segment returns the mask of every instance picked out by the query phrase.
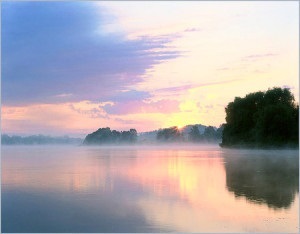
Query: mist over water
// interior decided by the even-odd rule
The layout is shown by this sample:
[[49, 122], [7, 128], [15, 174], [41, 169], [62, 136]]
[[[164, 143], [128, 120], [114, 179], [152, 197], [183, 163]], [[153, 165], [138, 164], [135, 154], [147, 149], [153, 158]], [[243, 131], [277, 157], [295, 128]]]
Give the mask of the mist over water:
[[174, 232], [297, 232], [299, 228], [299, 150], [242, 150], [224, 149], [212, 144], [203, 145], [183, 144], [160, 144], [162, 145], [84, 146], [2, 146], [2, 232]]

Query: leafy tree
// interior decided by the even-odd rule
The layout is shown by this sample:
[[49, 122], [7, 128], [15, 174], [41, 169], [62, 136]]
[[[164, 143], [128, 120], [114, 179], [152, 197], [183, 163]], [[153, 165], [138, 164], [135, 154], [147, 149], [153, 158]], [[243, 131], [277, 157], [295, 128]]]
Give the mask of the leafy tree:
[[111, 131], [112, 139], [113, 144], [114, 143], [118, 143], [119, 142], [121, 137], [121, 133], [115, 130], [113, 130]]
[[243, 98], [235, 97], [234, 102], [230, 102], [225, 109], [226, 113], [226, 123], [223, 131], [222, 146], [246, 145], [251, 146], [280, 146], [289, 144], [298, 145], [298, 127], [299, 107], [295, 104], [293, 96], [289, 89], [286, 88], [282, 89], [276, 87], [265, 92], [250, 93]]
[[157, 134], [157, 140], [162, 141], [167, 141], [169, 142], [174, 141], [178, 141], [182, 140], [182, 136], [177, 126], [175, 126], [173, 127], [167, 128], [159, 130]]
[[190, 141], [195, 142], [199, 142], [201, 139], [201, 135], [199, 129], [195, 124], [194, 127], [193, 125], [188, 135], [189, 142]]
[[209, 126], [205, 128], [203, 135], [204, 139], [206, 139], [208, 141], [215, 141], [216, 139], [216, 131], [213, 126]]
[[216, 133], [216, 138], [220, 140], [221, 138], [222, 140], [222, 136], [225, 124], [221, 124], [217, 130]]
[[121, 132], [114, 130], [111, 131], [109, 127], [105, 127], [107, 128], [100, 128], [96, 131], [92, 133], [87, 135], [83, 143], [84, 144], [98, 144], [127, 143], [132, 143], [136, 142], [137, 138], [137, 132], [135, 129], [131, 129], [128, 131], [121, 131]]
[[137, 133], [136, 129], [130, 129], [129, 133], [130, 131], [130, 141], [132, 142], [136, 142], [137, 140]]

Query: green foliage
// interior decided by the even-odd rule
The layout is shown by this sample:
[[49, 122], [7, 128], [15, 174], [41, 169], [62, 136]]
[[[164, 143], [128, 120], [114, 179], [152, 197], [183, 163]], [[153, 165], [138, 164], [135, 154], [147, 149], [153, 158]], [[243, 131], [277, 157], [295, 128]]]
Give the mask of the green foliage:
[[123, 131], [119, 132], [115, 130], [111, 131], [109, 127], [105, 127], [107, 128], [100, 128], [96, 131], [92, 133], [87, 135], [83, 143], [84, 144], [86, 145], [91, 144], [95, 144], [99, 145], [104, 144], [128, 143], [132, 143], [136, 142], [137, 138], [137, 132], [135, 129], [131, 129], [128, 131]]
[[217, 135], [216, 135], [217, 133], [214, 127], [211, 126], [207, 126], [209, 127], [206, 127], [204, 132], [203, 135], [204, 139], [207, 139], [207, 141], [216, 141], [217, 139]]
[[223, 128], [224, 128], [222, 124], [219, 128], [216, 128], [212, 126], [205, 127], [204, 132], [201, 134], [197, 125], [194, 125], [190, 130], [190, 131], [188, 134], [188, 141], [196, 143], [200, 143], [217, 142], [221, 140], [222, 136]]
[[182, 135], [179, 130], [177, 126], [172, 127], [159, 130], [157, 134], [157, 140], [165, 142], [176, 141], [181, 141], [182, 139]]
[[298, 145], [298, 139], [299, 125], [298, 121], [299, 115], [299, 107], [294, 102], [294, 98], [289, 89], [274, 88], [264, 92], [250, 93], [243, 98], [237, 97], [235, 98], [234, 102], [230, 102], [225, 109], [226, 113], [226, 122], [223, 132], [222, 146], [233, 146], [237, 145], [254, 146], [271, 146]]
[[201, 135], [199, 130], [197, 126], [194, 125], [191, 129], [188, 136], [189, 141], [196, 142], [200, 141], [201, 139]]
[[217, 130], [216, 133], [216, 138], [218, 139], [222, 139], [223, 132], [225, 124], [221, 124]]

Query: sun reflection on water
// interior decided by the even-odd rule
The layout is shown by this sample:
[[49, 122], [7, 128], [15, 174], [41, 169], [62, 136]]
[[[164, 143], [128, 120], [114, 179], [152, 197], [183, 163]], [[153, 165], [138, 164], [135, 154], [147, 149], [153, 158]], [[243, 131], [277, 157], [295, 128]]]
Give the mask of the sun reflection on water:
[[[6, 152], [2, 169], [2, 185], [4, 189], [15, 188], [21, 188], [45, 191], [65, 191], [73, 193], [89, 193], [101, 198], [103, 192], [117, 198], [124, 197], [142, 210], [149, 223], [181, 232], [254, 232], [258, 231], [269, 232], [274, 232], [279, 230], [283, 232], [292, 232], [298, 229], [298, 192], [292, 196], [283, 197], [283, 199], [295, 199], [290, 207], [280, 208], [269, 207], [264, 199], [259, 204], [252, 202], [249, 196], [238, 196], [233, 192], [228, 190], [228, 184], [234, 189], [241, 185], [232, 179], [244, 175], [244, 158], [232, 160], [231, 156], [224, 156], [220, 149], [179, 149], [175, 150], [161, 149], [99, 149], [90, 150], [80, 149], [80, 153], [63, 155], [58, 151], [53, 151], [47, 155], [36, 157], [32, 154], [26, 159], [21, 154], [13, 156]], [[256, 171], [256, 167], [266, 168], [270, 165], [277, 169], [280, 163], [271, 162], [264, 164], [257, 159], [254, 164], [248, 163], [247, 173]], [[298, 191], [294, 184], [290, 184], [287, 190]], [[257, 177], [261, 182], [268, 183], [263, 177]], [[231, 168], [241, 168], [233, 174]], [[260, 185], [251, 184], [261, 190]], [[290, 171], [284, 171], [285, 175]], [[134, 194], [134, 199], [130, 197]]]

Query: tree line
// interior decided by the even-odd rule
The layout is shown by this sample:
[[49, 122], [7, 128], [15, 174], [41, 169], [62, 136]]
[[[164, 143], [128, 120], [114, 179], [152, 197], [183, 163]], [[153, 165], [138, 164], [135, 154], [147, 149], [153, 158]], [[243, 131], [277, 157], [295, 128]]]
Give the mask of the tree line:
[[96, 131], [90, 134], [88, 134], [84, 140], [83, 144], [87, 145], [90, 144], [110, 144], [129, 143], [135, 143], [137, 139], [137, 132], [135, 129], [131, 129], [128, 131], [121, 131], [121, 132], [114, 130], [112, 130], [108, 127], [104, 128], [100, 128]]
[[195, 124], [186, 135], [183, 130], [178, 128], [177, 126], [166, 128], [160, 129], [152, 132], [144, 133], [139, 135], [135, 129], [131, 129], [128, 131], [120, 131], [112, 130], [108, 127], [104, 128], [100, 128], [96, 131], [92, 133], [87, 135], [83, 143], [85, 145], [118, 144], [150, 143], [183, 142], [192, 142], [196, 143], [213, 142], [220, 142], [222, 134], [223, 126], [217, 129], [212, 126], [205, 127], [204, 133], [200, 133], [199, 128]]
[[236, 97], [233, 102], [230, 102], [225, 109], [226, 113], [226, 123], [224, 127], [221, 146], [228, 147], [281, 147], [285, 146], [290, 147], [298, 147], [299, 143], [299, 105], [295, 103], [295, 98], [288, 88], [281, 88], [275, 87], [264, 92], [256, 92], [248, 94], [244, 98]]
[[[221, 142], [221, 147], [299, 147], [299, 106], [295, 101], [294, 97], [288, 88], [280, 88], [276, 87], [265, 92], [260, 91], [248, 94], [243, 98], [237, 97], [225, 107], [226, 117], [226, 123], [217, 128], [212, 126], [194, 125], [189, 125], [180, 129], [176, 126], [139, 134], [134, 128], [127, 131], [121, 131], [111, 130], [109, 127], [101, 128], [85, 137], [83, 144], [87, 145], [92, 144], [124, 144], [166, 142], [191, 142], [195, 143], [214, 142]], [[80, 144], [83, 139], [64, 137], [52, 137], [40, 135], [28, 136], [29, 137], [9, 136], [5, 134], [1, 136], [1, 143], [6, 145], [23, 144], [68, 144], [75, 143]]]
[[1, 144], [6, 145], [35, 145], [54, 144], [81, 144], [83, 139], [79, 138], [72, 138], [67, 136], [61, 137], [54, 137], [42, 135], [38, 135], [24, 136], [25, 137], [19, 136], [15, 136], [17, 135], [10, 136], [6, 134], [2, 134], [1, 137]]
[[216, 127], [211, 126], [205, 127], [204, 133], [200, 133], [200, 132], [199, 128], [195, 125], [193, 125], [187, 135], [187, 137], [186, 138], [182, 131], [180, 131], [177, 126], [162, 129], [157, 132], [157, 137], [156, 137], [158, 141], [169, 142], [175, 141], [178, 142], [192, 142], [197, 143], [212, 142], [216, 142], [221, 139], [222, 136], [223, 126], [217, 129], [214, 128]]

